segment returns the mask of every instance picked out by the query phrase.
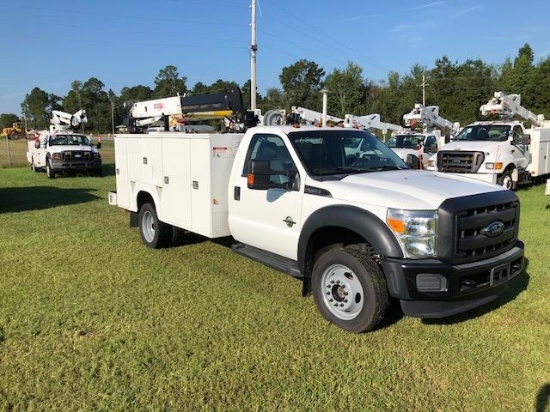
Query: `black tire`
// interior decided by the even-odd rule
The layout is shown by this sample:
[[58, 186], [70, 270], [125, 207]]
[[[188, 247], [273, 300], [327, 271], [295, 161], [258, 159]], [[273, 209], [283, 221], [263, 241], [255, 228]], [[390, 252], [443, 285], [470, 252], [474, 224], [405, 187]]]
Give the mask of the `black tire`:
[[315, 262], [312, 275], [312, 287], [314, 299], [317, 307], [322, 316], [330, 322], [345, 330], [356, 333], [371, 331], [382, 321], [389, 301], [387, 286], [383, 274], [377, 264], [364, 252], [351, 246], [344, 248], [335, 248], [327, 251]]
[[153, 249], [163, 248], [169, 246], [172, 238], [172, 227], [169, 225], [159, 220], [153, 203], [145, 203], [141, 208], [139, 214], [139, 226], [141, 238], [144, 244], [149, 248], [155, 248]]
[[514, 183], [512, 179], [512, 170], [507, 170], [497, 179], [497, 183], [502, 186], [508, 189], [513, 190], [514, 188]]
[[54, 179], [56, 175], [56, 173], [52, 167], [49, 159], [46, 159], [46, 175], [48, 179]]

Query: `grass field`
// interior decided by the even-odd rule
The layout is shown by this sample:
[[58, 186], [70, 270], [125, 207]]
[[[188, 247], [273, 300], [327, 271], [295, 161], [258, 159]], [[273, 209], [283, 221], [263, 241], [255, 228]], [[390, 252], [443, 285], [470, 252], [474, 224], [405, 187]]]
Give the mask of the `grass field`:
[[34, 174], [28, 167], [0, 168], [0, 410], [5, 411], [369, 411], [550, 411], [550, 284], [547, 260], [550, 248], [550, 199], [545, 197], [541, 186], [518, 191], [522, 204], [521, 238], [525, 241], [528, 264], [524, 274], [514, 280], [505, 298], [488, 307], [440, 321], [426, 321], [404, 317], [394, 306], [384, 327], [369, 334], [353, 335], [330, 325], [317, 313], [312, 298], [300, 298], [301, 282], [232, 253], [225, 244], [191, 236], [182, 246], [161, 250], [147, 250], [141, 243], [137, 229], [130, 229], [126, 212], [108, 205], [107, 192], [115, 187], [112, 160], [112, 142], [104, 142], [105, 178], [71, 177], [48, 180], [43, 173]]

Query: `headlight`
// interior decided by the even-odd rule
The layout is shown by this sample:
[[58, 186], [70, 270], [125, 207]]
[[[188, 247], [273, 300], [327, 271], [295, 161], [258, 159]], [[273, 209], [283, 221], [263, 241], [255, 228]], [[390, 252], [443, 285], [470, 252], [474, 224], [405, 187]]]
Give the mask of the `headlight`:
[[433, 257], [436, 253], [436, 248], [437, 216], [436, 211], [416, 211], [396, 209], [388, 209], [387, 217], [386, 221], [396, 235], [404, 251], [406, 257], [414, 259]]
[[53, 153], [52, 155], [52, 159], [55, 160], [60, 161], [62, 158], [61, 153]]

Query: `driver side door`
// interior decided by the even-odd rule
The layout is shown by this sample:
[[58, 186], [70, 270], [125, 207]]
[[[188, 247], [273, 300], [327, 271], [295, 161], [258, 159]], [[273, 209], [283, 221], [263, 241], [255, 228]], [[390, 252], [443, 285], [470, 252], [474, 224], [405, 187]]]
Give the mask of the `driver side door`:
[[[250, 160], [269, 160], [271, 170], [296, 170], [296, 164], [282, 138], [276, 135], [259, 133], [252, 137], [242, 172], [237, 181], [233, 182], [231, 193], [229, 218], [232, 236], [240, 242], [295, 260], [297, 256], [297, 246], [302, 224], [301, 219], [302, 196], [303, 190], [299, 183], [294, 185], [292, 189], [275, 188], [263, 189], [248, 189], [248, 167]], [[289, 177], [276, 174], [268, 176], [273, 183], [285, 183], [277, 180]], [[299, 175], [291, 179], [295, 182], [299, 182]], [[264, 150], [268, 145], [270, 150]]]

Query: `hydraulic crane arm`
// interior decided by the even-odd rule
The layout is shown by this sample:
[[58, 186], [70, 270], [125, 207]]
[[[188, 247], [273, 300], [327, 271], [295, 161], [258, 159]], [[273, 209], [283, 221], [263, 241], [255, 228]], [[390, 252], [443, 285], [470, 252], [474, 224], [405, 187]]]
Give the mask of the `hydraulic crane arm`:
[[438, 128], [442, 129], [447, 128], [453, 133], [458, 132], [459, 124], [457, 123], [453, 123], [439, 115], [439, 106], [425, 106], [421, 104], [415, 104], [414, 108], [410, 112], [403, 115], [403, 123], [405, 127], [414, 128], [415, 124], [420, 124], [427, 130]]
[[534, 113], [521, 106], [521, 96], [518, 94], [513, 94], [507, 95], [500, 91], [494, 93], [494, 96], [485, 104], [480, 107], [481, 116], [498, 116], [505, 119], [511, 119], [516, 115], [536, 126], [542, 126], [544, 122], [544, 115], [541, 114], [537, 115]]
[[68, 129], [76, 130], [82, 125], [87, 124], [87, 116], [85, 110], [82, 109], [72, 114], [56, 110], [52, 110], [52, 117], [50, 121], [50, 127], [54, 130], [70, 130]]
[[347, 127], [360, 127], [369, 130], [380, 130], [385, 133], [386, 130], [398, 131], [403, 130], [401, 126], [395, 124], [387, 123], [381, 121], [380, 114], [372, 114], [364, 116], [357, 116], [350, 114], [345, 115], [344, 125]]
[[[308, 109], [302, 107], [292, 106], [292, 113], [301, 117], [299, 118], [310, 124], [319, 125], [323, 124], [323, 113], [318, 112]], [[326, 119], [324, 119], [325, 122], [330, 121], [337, 123], [345, 121], [343, 119], [330, 115], [326, 115]]]

